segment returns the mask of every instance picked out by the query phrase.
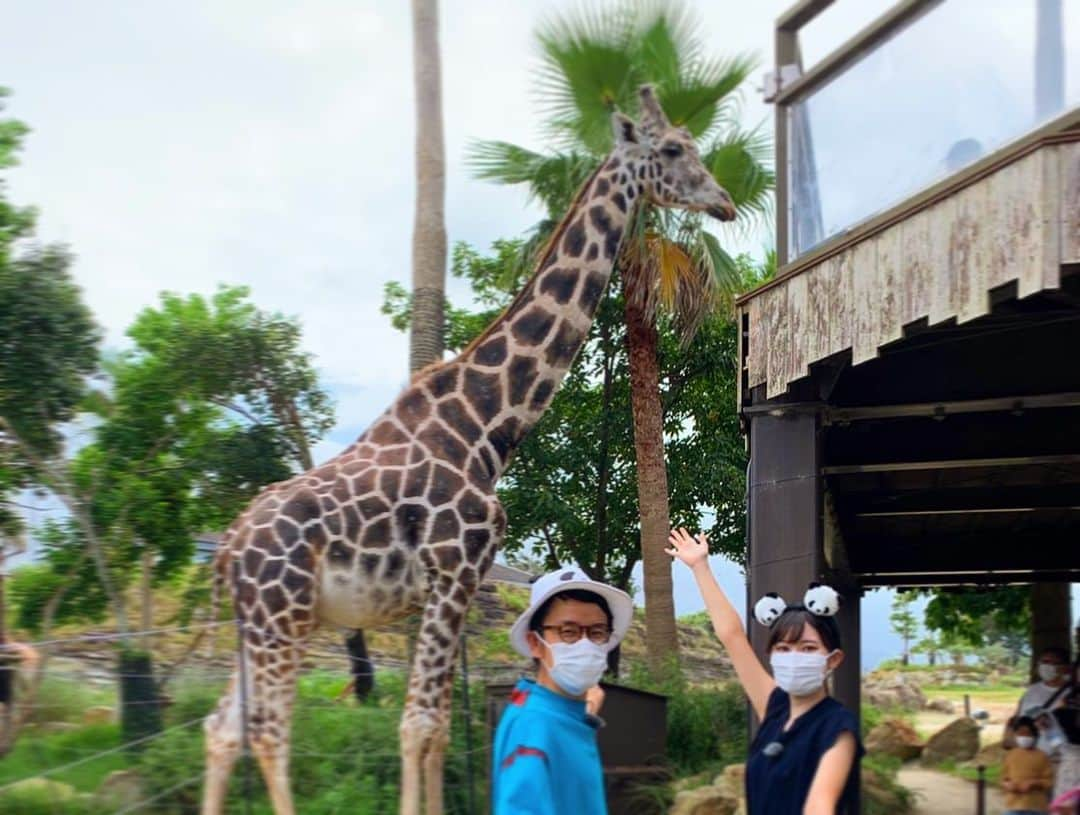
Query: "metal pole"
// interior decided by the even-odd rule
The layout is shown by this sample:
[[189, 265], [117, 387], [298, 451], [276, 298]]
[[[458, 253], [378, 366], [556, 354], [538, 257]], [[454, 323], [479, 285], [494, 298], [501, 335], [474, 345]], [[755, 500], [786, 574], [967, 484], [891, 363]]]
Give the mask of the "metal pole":
[[1063, 5], [1061, 0], [1038, 0], [1036, 7], [1035, 94], [1035, 121], [1042, 121], [1064, 109], [1065, 70]]
[[466, 783], [467, 812], [471, 815], [475, 815], [475, 802], [474, 779], [472, 757], [472, 726], [469, 687], [469, 675], [467, 651], [467, 637], [463, 632], [460, 641], [462, 680], [463, 685], [462, 696], [464, 727]]
[[985, 772], [985, 766], [980, 764], [977, 768], [978, 774], [978, 779], [976, 789], [976, 815], [986, 815], [985, 792], [986, 783]]

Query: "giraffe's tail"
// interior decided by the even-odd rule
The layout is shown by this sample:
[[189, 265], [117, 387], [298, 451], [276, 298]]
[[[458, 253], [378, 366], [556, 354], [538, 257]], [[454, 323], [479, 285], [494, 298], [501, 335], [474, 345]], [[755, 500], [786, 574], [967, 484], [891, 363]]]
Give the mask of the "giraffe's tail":
[[369, 656], [364, 635], [362, 630], [355, 630], [345, 639], [345, 645], [350, 659], [350, 672], [353, 678], [353, 687], [357, 699], [362, 702], [366, 700], [374, 688], [374, 665]]

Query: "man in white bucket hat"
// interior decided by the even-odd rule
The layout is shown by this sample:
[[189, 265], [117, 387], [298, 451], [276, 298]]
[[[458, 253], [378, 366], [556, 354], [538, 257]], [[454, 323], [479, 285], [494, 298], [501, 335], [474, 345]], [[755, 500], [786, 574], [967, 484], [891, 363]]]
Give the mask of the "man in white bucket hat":
[[623, 591], [591, 579], [578, 568], [568, 567], [539, 578], [533, 585], [529, 606], [511, 627], [510, 642], [519, 654], [533, 658], [537, 667], [537, 680], [520, 679], [495, 733], [492, 772], [493, 815], [607, 815], [603, 775], [596, 737], [596, 720], [587, 714], [585, 696], [598, 682], [606, 667], [608, 654], [624, 637], [633, 617], [632, 599]]

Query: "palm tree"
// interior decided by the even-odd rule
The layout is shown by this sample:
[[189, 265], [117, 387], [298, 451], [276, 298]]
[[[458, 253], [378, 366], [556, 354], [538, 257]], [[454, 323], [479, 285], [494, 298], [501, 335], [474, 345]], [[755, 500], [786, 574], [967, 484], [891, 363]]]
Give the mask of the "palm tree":
[[[638, 86], [653, 83], [671, 123], [687, 128], [699, 142], [704, 162], [738, 205], [744, 230], [770, 215], [773, 173], [764, 166], [770, 143], [758, 130], [746, 131], [738, 126], [738, 90], [754, 67], [754, 59], [744, 56], [718, 60], [705, 54], [697, 18], [679, 2], [626, 2], [606, 10], [584, 10], [553, 19], [538, 31], [542, 60], [538, 83], [548, 133], [559, 149], [543, 155], [502, 141], [474, 144], [469, 159], [478, 177], [509, 184], [524, 183], [549, 212], [536, 231], [539, 244], [592, 168], [611, 149], [610, 114], [615, 109], [634, 110]], [[658, 209], [647, 205], [637, 211], [615, 271], [622, 283], [631, 378], [646, 612], [647, 646], [651, 668], [659, 670], [678, 653], [669, 559], [662, 551], [670, 527], [664, 447], [664, 421], [657, 359], [659, 330], [675, 330], [686, 343], [709, 314], [727, 308], [742, 284], [738, 268], [714, 235], [704, 229], [699, 215]]]
[[447, 244], [444, 209], [445, 197], [445, 152], [443, 134], [437, 0], [413, 0], [414, 89], [416, 102], [416, 197], [413, 242], [413, 316], [410, 332], [410, 370], [414, 372], [440, 359], [443, 351], [444, 296]]

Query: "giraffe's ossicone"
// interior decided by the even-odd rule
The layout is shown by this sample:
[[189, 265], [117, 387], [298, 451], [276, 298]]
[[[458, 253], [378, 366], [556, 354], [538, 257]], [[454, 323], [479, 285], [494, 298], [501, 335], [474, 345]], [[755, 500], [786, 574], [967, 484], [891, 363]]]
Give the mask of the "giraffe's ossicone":
[[[518, 445], [546, 409], [583, 344], [606, 287], [633, 208], [640, 202], [703, 211], [727, 221], [736, 215], [730, 198], [704, 167], [689, 132], [670, 125], [650, 87], [641, 89], [642, 123], [613, 114], [614, 148], [581, 189], [540, 257], [537, 269], [503, 314], [456, 358], [421, 372], [388, 409], [352, 446], [324, 465], [264, 490], [227, 531], [215, 563], [217, 586], [228, 586], [243, 630], [248, 719], [246, 731], [265, 778], [276, 815], [294, 813], [288, 777], [289, 734], [296, 679], [307, 638], [320, 623], [365, 630], [420, 610], [422, 618], [401, 728], [402, 772], [401, 814], [420, 815], [422, 777], [428, 815], [442, 813], [442, 767], [448, 737], [453, 663], [466, 611], [503, 538], [506, 520], [494, 488]], [[236, 675], [206, 726], [208, 761], [202, 815], [221, 813], [229, 774], [241, 749], [240, 692]]]

